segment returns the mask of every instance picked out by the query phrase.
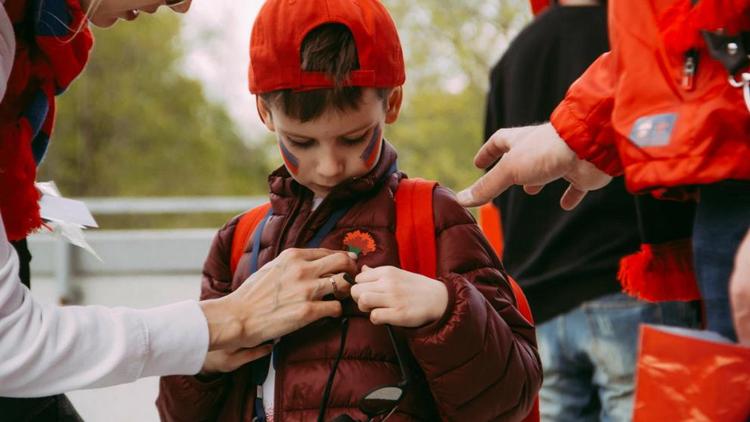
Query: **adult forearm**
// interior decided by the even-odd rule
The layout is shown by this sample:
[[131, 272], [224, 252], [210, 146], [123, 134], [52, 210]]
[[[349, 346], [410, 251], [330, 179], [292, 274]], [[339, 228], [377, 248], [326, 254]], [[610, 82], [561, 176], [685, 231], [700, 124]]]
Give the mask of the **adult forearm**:
[[0, 396], [27, 397], [48, 395], [83, 388], [98, 387], [133, 381], [142, 376], [198, 373], [208, 350], [208, 329], [206, 320], [197, 302], [186, 302], [145, 310], [91, 306], [60, 307], [42, 305], [34, 300], [29, 291], [18, 279], [18, 257], [7, 240], [0, 216]]

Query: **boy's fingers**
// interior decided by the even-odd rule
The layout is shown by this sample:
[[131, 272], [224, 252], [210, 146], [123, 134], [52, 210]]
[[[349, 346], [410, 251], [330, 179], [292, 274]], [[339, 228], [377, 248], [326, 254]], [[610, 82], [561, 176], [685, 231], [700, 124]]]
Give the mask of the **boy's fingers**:
[[391, 324], [392, 325], [399, 325], [400, 320], [397, 312], [392, 308], [378, 308], [373, 310], [370, 314], [370, 321], [375, 325]]
[[362, 271], [355, 278], [356, 285], [357, 284], [371, 283], [377, 281], [381, 278], [382, 268], [385, 267], [371, 268], [363, 265]]
[[369, 312], [374, 309], [386, 307], [389, 305], [389, 295], [384, 294], [379, 292], [374, 292], [370, 291], [368, 292], [364, 292], [358, 295], [357, 299], [354, 299], [357, 304], [359, 309], [363, 312]]

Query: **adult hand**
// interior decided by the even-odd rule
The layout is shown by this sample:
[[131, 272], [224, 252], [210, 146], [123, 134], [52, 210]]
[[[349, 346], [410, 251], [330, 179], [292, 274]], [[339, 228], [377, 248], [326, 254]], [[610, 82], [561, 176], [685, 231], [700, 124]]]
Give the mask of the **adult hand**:
[[583, 198], [588, 191], [598, 189], [609, 183], [611, 177], [588, 162], [577, 158], [575, 154], [559, 136], [550, 123], [540, 125], [501, 129], [494, 133], [475, 156], [474, 165], [480, 168], [487, 168], [497, 162], [489, 172], [480, 178], [471, 186], [458, 194], [458, 200], [464, 206], [476, 206], [486, 203], [513, 185], [523, 185], [526, 192], [530, 194], [537, 194], [545, 184], [564, 177], [571, 184], [561, 198], [561, 207], [567, 210], [574, 208]]
[[207, 375], [211, 374], [232, 372], [246, 363], [253, 361], [271, 353], [273, 346], [272, 344], [266, 344], [255, 347], [231, 350], [227, 349], [208, 352], [201, 370], [201, 374]]
[[351, 295], [361, 311], [370, 313], [370, 319], [373, 324], [388, 324], [404, 327], [418, 327], [437, 320], [444, 314], [448, 304], [448, 292], [446, 286], [440, 281], [431, 279], [422, 275], [413, 273], [391, 266], [386, 266], [374, 268], [363, 266], [362, 271], [355, 279], [356, 283], [351, 289]]
[[355, 255], [347, 252], [321, 249], [287, 249], [248, 278], [235, 292], [218, 299], [202, 301], [201, 306], [207, 319], [209, 328], [209, 350], [224, 349], [252, 348], [264, 342], [288, 334], [324, 317], [335, 317], [341, 315], [341, 305], [339, 301], [322, 301], [323, 296], [347, 290], [349, 285], [343, 278], [344, 273], [356, 273]]
[[750, 347], [750, 230], [739, 248], [735, 260], [735, 267], [730, 282], [730, 293], [735, 327], [739, 343]]

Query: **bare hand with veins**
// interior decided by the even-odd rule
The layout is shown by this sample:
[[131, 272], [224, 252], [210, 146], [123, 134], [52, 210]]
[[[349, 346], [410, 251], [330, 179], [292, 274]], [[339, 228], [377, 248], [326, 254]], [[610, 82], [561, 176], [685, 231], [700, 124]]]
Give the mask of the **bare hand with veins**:
[[385, 266], [374, 268], [363, 266], [362, 271], [355, 279], [357, 284], [351, 287], [351, 295], [361, 311], [370, 313], [370, 319], [373, 324], [389, 324], [402, 327], [418, 327], [436, 321], [441, 318], [447, 309], [448, 301], [448, 291], [445, 285], [440, 281], [390, 266]]
[[341, 303], [337, 300], [321, 300], [327, 294], [348, 295], [349, 283], [344, 280], [344, 273], [354, 274], [356, 270], [355, 255], [351, 253], [321, 249], [287, 249], [248, 278], [237, 290], [219, 299], [205, 300], [200, 303], [208, 321], [210, 350], [204, 362], [202, 373], [229, 372], [248, 362], [270, 353], [271, 347], [262, 343], [286, 335], [322, 318], [340, 316], [342, 311]]
[[541, 191], [544, 185], [561, 177], [571, 183], [559, 202], [563, 209], [569, 210], [578, 205], [588, 191], [605, 187], [613, 178], [585, 160], [578, 159], [576, 155], [559, 136], [550, 123], [540, 125], [501, 129], [494, 133], [479, 151], [474, 160], [475, 166], [484, 169], [497, 162], [491, 170], [472, 185], [458, 194], [458, 200], [464, 206], [477, 206], [486, 203], [514, 185], [523, 185], [526, 192], [533, 195]]

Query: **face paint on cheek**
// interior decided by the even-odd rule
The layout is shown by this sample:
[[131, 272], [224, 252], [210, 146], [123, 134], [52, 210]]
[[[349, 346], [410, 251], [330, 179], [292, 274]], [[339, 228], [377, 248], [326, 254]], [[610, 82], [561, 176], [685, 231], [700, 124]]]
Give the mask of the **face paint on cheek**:
[[287, 168], [292, 175], [297, 175], [299, 171], [299, 159], [290, 152], [281, 140], [278, 141], [282, 158]]
[[382, 145], [381, 132], [380, 127], [376, 127], [373, 132], [373, 134], [365, 149], [360, 157], [361, 159], [365, 161], [367, 167], [369, 168], [373, 166], [376, 160], [379, 156]]

